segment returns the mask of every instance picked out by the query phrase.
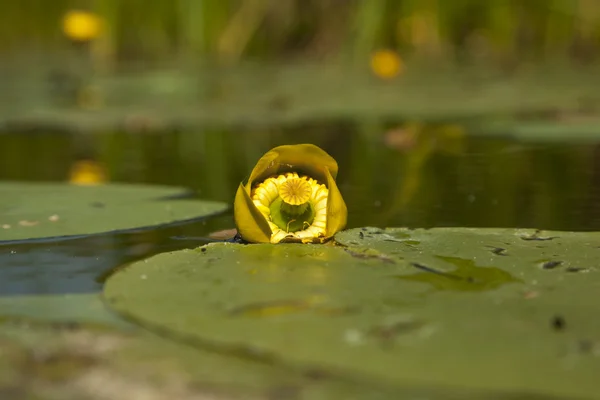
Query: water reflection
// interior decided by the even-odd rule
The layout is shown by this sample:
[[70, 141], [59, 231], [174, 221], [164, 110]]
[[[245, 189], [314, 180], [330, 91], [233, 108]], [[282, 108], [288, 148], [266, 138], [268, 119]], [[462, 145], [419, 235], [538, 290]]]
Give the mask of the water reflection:
[[35, 240], [30, 243], [6, 244], [0, 245], [0, 295], [79, 293], [99, 292], [103, 280], [115, 267], [159, 253], [185, 248], [192, 248], [211, 241], [206, 233], [232, 224], [232, 215], [225, 215], [209, 221], [205, 220], [174, 224], [154, 230], [147, 229], [115, 234], [103, 234], [80, 238], [55, 240]]
[[[368, 226], [406, 226], [529, 227], [566, 230], [600, 230], [600, 173], [597, 145], [554, 143], [522, 143], [505, 138], [474, 138], [463, 128], [455, 124], [386, 123], [378, 121], [359, 123], [332, 121], [288, 127], [233, 127], [192, 132], [184, 130], [86, 133], [39, 130], [0, 134], [0, 180], [41, 181], [68, 181], [75, 165], [82, 160], [94, 160], [104, 166], [105, 179], [111, 181], [174, 185], [193, 189], [203, 198], [231, 202], [236, 188], [264, 152], [277, 145], [310, 142], [327, 150], [340, 164], [339, 185], [349, 208], [349, 227]], [[80, 293], [97, 291], [100, 286], [97, 278], [113, 267], [160, 252], [203, 244], [211, 231], [233, 227], [231, 216], [225, 216], [214, 221], [196, 222], [144, 232], [110, 234], [57, 242], [38, 241], [27, 244], [0, 244], [0, 294], [47, 293]]]

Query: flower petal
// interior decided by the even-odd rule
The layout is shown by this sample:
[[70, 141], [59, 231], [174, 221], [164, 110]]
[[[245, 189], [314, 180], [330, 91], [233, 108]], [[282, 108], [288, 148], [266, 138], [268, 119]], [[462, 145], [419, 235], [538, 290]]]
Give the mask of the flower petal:
[[329, 194], [327, 204], [327, 216], [326, 237], [331, 237], [337, 232], [345, 228], [347, 221], [347, 207], [332, 175], [329, 170], [325, 170], [327, 186], [329, 190]]
[[248, 187], [251, 187], [254, 182], [259, 182], [270, 176], [287, 172], [295, 172], [301, 174], [305, 174], [318, 180], [324, 183], [327, 182], [327, 176], [324, 171], [326, 168], [334, 179], [337, 176], [338, 168], [337, 162], [330, 155], [320, 148], [311, 144], [298, 144], [296, 145], [286, 145], [275, 147], [264, 155], [257, 163], [252, 172], [248, 181]]
[[234, 204], [234, 219], [238, 231], [245, 241], [256, 243], [270, 243], [272, 232], [267, 221], [254, 204], [249, 194], [249, 189], [241, 183], [236, 193]]

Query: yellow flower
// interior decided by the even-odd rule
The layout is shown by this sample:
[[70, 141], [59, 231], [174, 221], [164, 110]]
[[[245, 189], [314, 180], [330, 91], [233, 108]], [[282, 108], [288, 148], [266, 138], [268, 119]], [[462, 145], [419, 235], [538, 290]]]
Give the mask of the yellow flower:
[[249, 179], [245, 186], [242, 182], [237, 191], [234, 204], [234, 218], [238, 231], [244, 240], [255, 243], [299, 242], [306, 243], [322, 243], [346, 226], [347, 208], [335, 181], [338, 170], [337, 162], [328, 154], [317, 146], [310, 144], [280, 146], [274, 148], [261, 157], [252, 171]]
[[373, 73], [379, 77], [385, 79], [392, 79], [401, 73], [403, 69], [403, 64], [402, 60], [398, 54], [391, 50], [379, 50], [372, 54], [370, 62]]
[[63, 18], [63, 30], [66, 36], [75, 41], [89, 41], [99, 36], [101, 29], [102, 21], [98, 16], [90, 12], [75, 10], [67, 12]]
[[70, 172], [69, 183], [77, 185], [97, 185], [105, 183], [107, 179], [104, 166], [100, 163], [93, 160], [82, 160], [74, 163], [71, 168]]

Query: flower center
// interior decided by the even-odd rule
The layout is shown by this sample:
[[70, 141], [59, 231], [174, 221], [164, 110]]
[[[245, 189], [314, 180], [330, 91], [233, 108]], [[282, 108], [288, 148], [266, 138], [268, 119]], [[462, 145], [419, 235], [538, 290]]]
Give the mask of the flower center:
[[251, 196], [255, 205], [267, 220], [272, 231], [271, 243], [277, 243], [286, 238], [292, 238], [307, 240], [324, 236], [326, 227], [328, 190], [326, 186], [307, 176], [300, 176], [296, 173], [287, 173], [267, 178], [252, 190]]
[[305, 212], [309, 205], [308, 201], [310, 200], [312, 189], [310, 184], [307, 180], [298, 178], [292, 178], [287, 180], [279, 186], [279, 195], [282, 201], [281, 207], [283, 212], [290, 215], [301, 215]]

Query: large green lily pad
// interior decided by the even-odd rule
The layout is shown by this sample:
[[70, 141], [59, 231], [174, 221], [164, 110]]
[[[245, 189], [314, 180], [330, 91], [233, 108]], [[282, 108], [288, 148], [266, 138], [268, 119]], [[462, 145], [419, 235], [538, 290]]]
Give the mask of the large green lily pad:
[[0, 241], [89, 234], [145, 227], [207, 216], [222, 212], [228, 208], [225, 203], [174, 198], [184, 193], [183, 189], [170, 187], [122, 184], [113, 184], [93, 186], [78, 186], [66, 184], [40, 183], [23, 183], [1, 182], [0, 187]]
[[361, 375], [386, 381], [406, 384], [456, 386], [498, 393], [478, 398], [502, 398], [501, 393], [521, 393], [526, 397], [557, 395], [572, 399], [597, 397], [597, 378], [600, 374], [600, 320], [594, 317], [600, 310], [596, 295], [600, 292], [600, 279], [595, 264], [599, 253], [600, 234], [505, 230], [445, 229], [422, 230], [365, 228], [341, 232], [335, 239], [342, 245], [262, 245], [212, 244], [198, 249], [162, 254], [137, 263], [115, 274], [107, 282], [104, 293], [107, 303], [128, 319], [175, 339], [201, 346], [232, 349], [247, 355]]
[[11, 320], [0, 324], [0, 394], [5, 398], [33, 398], [41, 400], [72, 399], [100, 400], [110, 398], [136, 398], [159, 399], [172, 398], [180, 400], [213, 399], [218, 400], [248, 399], [281, 400], [294, 399], [329, 400], [342, 399], [397, 400], [467, 400], [471, 399], [514, 400], [558, 400], [554, 396], [532, 397], [456, 388], [391, 385], [359, 377], [328, 373], [320, 369], [302, 369], [277, 362], [257, 362], [231, 352], [206, 351], [143, 332], [127, 333], [106, 330], [101, 327], [57, 323], [51, 325], [27, 320]]

